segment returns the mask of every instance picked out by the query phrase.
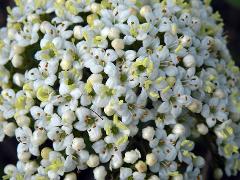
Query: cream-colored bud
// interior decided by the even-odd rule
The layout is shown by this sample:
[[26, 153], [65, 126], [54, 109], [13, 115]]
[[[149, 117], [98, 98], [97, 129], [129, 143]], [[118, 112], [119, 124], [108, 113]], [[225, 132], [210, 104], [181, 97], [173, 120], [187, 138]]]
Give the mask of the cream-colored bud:
[[65, 174], [64, 180], [77, 180], [77, 177], [75, 173], [70, 173], [66, 175]]
[[99, 157], [96, 155], [90, 155], [88, 161], [87, 160], [87, 165], [92, 168], [97, 167], [99, 164]]
[[152, 10], [150, 6], [148, 5], [143, 6], [140, 10], [140, 15], [143, 16], [143, 17], [152, 12]]
[[18, 153], [18, 158], [20, 161], [27, 162], [31, 157], [31, 153], [29, 152], [20, 152], [22, 153]]
[[50, 31], [51, 27], [51, 24], [47, 21], [43, 21], [40, 26], [40, 31], [45, 34], [45, 33]]
[[181, 124], [177, 123], [179, 124], [174, 125], [174, 127], [172, 131], [173, 133], [180, 136], [185, 134], [185, 127]]
[[5, 166], [4, 169], [4, 173], [9, 175], [13, 173], [14, 171], [15, 173], [16, 167], [14, 165], [10, 164], [9, 164]]
[[114, 39], [111, 44], [114, 49], [116, 50], [120, 50], [124, 49], [124, 41], [121, 39]]
[[25, 174], [33, 174], [36, 170], [38, 166], [36, 162], [37, 161], [30, 161], [26, 163], [24, 167]]
[[7, 123], [3, 128], [3, 130], [4, 134], [5, 134], [10, 137], [14, 136], [15, 132], [15, 130], [17, 127], [15, 123], [13, 122], [9, 122], [11, 123]]
[[30, 118], [28, 116], [22, 115], [23, 116], [19, 116], [15, 117], [17, 125], [21, 127], [26, 126], [27, 128], [30, 124]]
[[33, 133], [31, 140], [32, 144], [35, 145], [39, 146], [45, 142], [47, 138], [47, 135], [45, 130], [36, 129]]
[[153, 175], [149, 177], [148, 180], [160, 180], [160, 179], [157, 175]]
[[221, 89], [216, 89], [213, 95], [218, 98], [221, 99], [223, 99], [225, 96], [225, 94], [223, 90]]
[[62, 60], [60, 64], [61, 68], [66, 71], [67, 70], [69, 70], [72, 66], [72, 61]]
[[222, 179], [223, 175], [223, 171], [219, 168], [216, 168], [214, 171], [214, 178], [217, 180], [218, 180]]
[[13, 83], [20, 87], [22, 87], [25, 81], [25, 79], [24, 75], [19, 73], [15, 73], [13, 76]]
[[51, 148], [47, 147], [46, 147], [42, 149], [41, 152], [41, 157], [44, 159], [48, 159], [49, 157], [49, 153], [53, 150]]
[[202, 103], [199, 101], [195, 99], [193, 99], [193, 100], [187, 107], [190, 111], [196, 113], [200, 113], [202, 109]]
[[17, 45], [19, 44], [14, 44], [13, 46], [13, 50], [14, 54], [20, 54], [24, 52], [25, 48], [21, 46]]
[[178, 174], [178, 175], [172, 177], [172, 180], [183, 180], [183, 175], [182, 174]]
[[200, 134], [205, 135], [208, 133], [208, 128], [205, 124], [201, 123], [202, 124], [197, 124], [197, 130]]
[[94, 178], [97, 180], [105, 180], [105, 178], [107, 174], [107, 172], [104, 166], [100, 166], [98, 167], [93, 170]]
[[74, 138], [72, 143], [72, 147], [75, 151], [79, 151], [85, 148], [86, 146], [86, 145], [83, 138]]
[[74, 112], [70, 110], [66, 111], [65, 111], [62, 116], [62, 119], [64, 123], [71, 124], [76, 120], [76, 116]]
[[75, 38], [79, 40], [83, 38], [82, 27], [80, 26], [75, 26], [73, 30], [74, 39]]
[[155, 134], [155, 131], [153, 127], [147, 126], [149, 127], [144, 128], [142, 131], [142, 135], [143, 139], [145, 139], [149, 141], [151, 141], [153, 138]]
[[107, 105], [104, 109], [105, 114], [108, 116], [112, 116], [115, 112], [112, 106], [111, 105]]
[[30, 22], [34, 22], [32, 21], [39, 19], [39, 15], [37, 14], [31, 14], [27, 16], [27, 20]]
[[117, 39], [120, 37], [120, 30], [118, 28], [114, 27], [110, 28], [109, 32], [108, 37], [110, 40]]
[[138, 161], [135, 165], [135, 169], [136, 167], [137, 171], [143, 173], [147, 171], [147, 167], [146, 163], [140, 160], [141, 161]]
[[96, 13], [100, 12], [101, 8], [101, 5], [98, 3], [92, 3], [90, 7], [92, 12], [95, 13]]
[[152, 166], [156, 164], [157, 162], [157, 158], [155, 154], [151, 153], [150, 153], [146, 155], [146, 161], [147, 165]]
[[196, 61], [194, 56], [190, 54], [186, 55], [183, 59], [183, 62], [184, 66], [188, 68], [193, 67], [196, 65]]
[[17, 54], [15, 55], [14, 55], [11, 61], [13, 66], [16, 68], [21, 67], [23, 64], [23, 57]]
[[125, 154], [124, 161], [124, 162], [134, 164], [141, 156], [140, 152], [136, 149], [136, 150], [127, 151]]

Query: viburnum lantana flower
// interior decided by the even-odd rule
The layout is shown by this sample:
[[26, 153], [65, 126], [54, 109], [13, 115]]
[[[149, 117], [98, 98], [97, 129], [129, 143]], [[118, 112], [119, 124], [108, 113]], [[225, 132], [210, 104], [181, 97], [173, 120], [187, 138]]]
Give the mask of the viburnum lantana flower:
[[[226, 45], [226, 40], [223, 35], [223, 23], [218, 13], [214, 13], [210, 5], [210, 0], [136, 0], [15, 0], [16, 7], [8, 8], [7, 26], [0, 29], [0, 141], [3, 141], [5, 136], [15, 136], [18, 142], [17, 152], [18, 160], [17, 165], [6, 165], [3, 179], [18, 180], [57, 180], [63, 178], [67, 180], [77, 180], [78, 172], [90, 169], [95, 180], [112, 179], [156, 180], [175, 179], [202, 179], [201, 170], [208, 159], [196, 151], [196, 147], [204, 146], [214, 157], [211, 161], [215, 166], [214, 176], [220, 180], [224, 172], [229, 176], [237, 174], [240, 169], [239, 139], [240, 101], [240, 93], [239, 68], [235, 66]], [[206, 144], [202, 144], [202, 139]]]

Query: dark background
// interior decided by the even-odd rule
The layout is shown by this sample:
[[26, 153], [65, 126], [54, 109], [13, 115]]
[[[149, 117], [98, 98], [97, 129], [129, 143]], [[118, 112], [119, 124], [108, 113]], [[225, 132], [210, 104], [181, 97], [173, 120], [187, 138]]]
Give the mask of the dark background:
[[[213, 0], [212, 6], [215, 11], [219, 11], [222, 16], [224, 20], [225, 25], [224, 27], [225, 33], [223, 34], [227, 35], [228, 39], [228, 48], [229, 48], [233, 58], [238, 66], [240, 66], [239, 56], [240, 52], [240, 0]], [[16, 153], [16, 140], [13, 138], [5, 138], [4, 142], [0, 143], [0, 179], [1, 179], [3, 168], [6, 164], [12, 163], [15, 164], [17, 160]], [[7, 14], [6, 9], [7, 6], [14, 6], [14, 4], [12, 0], [0, 0], [0, 27], [3, 27], [6, 23], [6, 18]], [[239, 176], [230, 178], [224, 177], [223, 180], [239, 180], [240, 178], [240, 174]], [[91, 178], [84, 176], [83, 178], [83, 176], [79, 179], [91, 179]], [[211, 176], [211, 170], [208, 171], [210, 176], [209, 180], [212, 179]], [[206, 162], [209, 164], [212, 162]]]

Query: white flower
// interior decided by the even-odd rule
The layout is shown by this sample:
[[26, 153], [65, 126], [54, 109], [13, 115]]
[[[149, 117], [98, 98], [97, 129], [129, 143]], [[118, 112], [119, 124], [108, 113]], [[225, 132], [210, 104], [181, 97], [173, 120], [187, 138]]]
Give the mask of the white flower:
[[71, 145], [73, 138], [73, 134], [68, 134], [68, 132], [62, 128], [56, 127], [52, 127], [48, 132], [47, 134], [48, 138], [54, 141], [53, 144], [53, 146], [54, 150], [59, 151], [61, 151], [65, 149], [66, 147]]

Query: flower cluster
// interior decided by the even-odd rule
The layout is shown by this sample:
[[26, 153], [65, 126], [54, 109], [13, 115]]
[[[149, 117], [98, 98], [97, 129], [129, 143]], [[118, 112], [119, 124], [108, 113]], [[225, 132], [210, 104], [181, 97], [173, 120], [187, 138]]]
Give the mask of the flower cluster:
[[240, 141], [240, 99], [239, 68], [235, 66], [228, 51], [223, 33], [223, 23], [218, 13], [214, 13], [210, 5], [210, 1], [192, 0], [72, 0], [15, 0], [17, 6], [8, 10], [7, 27], [0, 28], [0, 140], [3, 141], [5, 136], [15, 136], [19, 143], [17, 149], [18, 161], [16, 165], [7, 165], [4, 170], [5, 175], [2, 179], [19, 180], [59, 180], [62, 176], [66, 180], [77, 180], [77, 172], [92, 168], [95, 180], [101, 180], [116, 177], [121, 180], [134, 180], [201, 179], [201, 169], [205, 163], [205, 157], [197, 153], [195, 146], [203, 146], [199, 141], [204, 140], [205, 147], [213, 156], [216, 178], [221, 178], [224, 170], [228, 176], [236, 174], [240, 169], [240, 156], [239, 151]]

